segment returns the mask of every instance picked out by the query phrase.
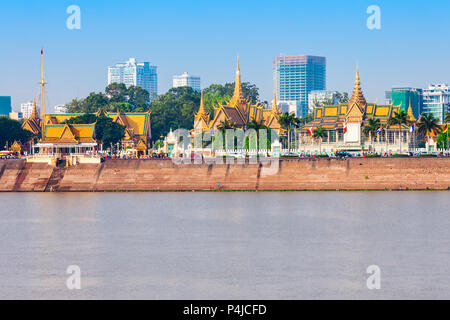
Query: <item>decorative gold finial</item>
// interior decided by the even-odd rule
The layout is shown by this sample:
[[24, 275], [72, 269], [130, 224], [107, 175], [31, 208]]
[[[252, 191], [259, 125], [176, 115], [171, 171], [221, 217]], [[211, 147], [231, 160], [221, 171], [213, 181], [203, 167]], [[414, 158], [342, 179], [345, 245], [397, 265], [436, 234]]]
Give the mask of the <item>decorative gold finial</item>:
[[240, 100], [244, 98], [242, 90], [242, 86], [241, 79], [239, 61], [239, 55], [237, 58], [237, 66], [236, 73], [235, 84], [234, 93], [232, 98], [230, 102], [232, 105], [237, 103]]
[[200, 107], [198, 113], [198, 114], [202, 115], [200, 114], [207, 114], [205, 109], [204, 105], [203, 90], [201, 90], [201, 94]]
[[32, 111], [31, 118], [36, 118], [38, 117], [37, 112], [37, 110], [35, 98], [33, 98], [33, 106]]
[[356, 73], [354, 90], [351, 98], [349, 102], [349, 106], [351, 106], [355, 103], [357, 103], [360, 108], [365, 108], [367, 104], [367, 102], [363, 94], [360, 83], [359, 68], [357, 65], [357, 69]]
[[272, 111], [276, 113], [277, 111], [278, 113], [278, 109], [276, 97], [276, 92], [274, 89], [274, 94], [272, 107]]
[[416, 122], [416, 120], [413, 113], [412, 108], [411, 101], [411, 97], [409, 100], [409, 105], [407, 115], [408, 115], [408, 119], [411, 121]]

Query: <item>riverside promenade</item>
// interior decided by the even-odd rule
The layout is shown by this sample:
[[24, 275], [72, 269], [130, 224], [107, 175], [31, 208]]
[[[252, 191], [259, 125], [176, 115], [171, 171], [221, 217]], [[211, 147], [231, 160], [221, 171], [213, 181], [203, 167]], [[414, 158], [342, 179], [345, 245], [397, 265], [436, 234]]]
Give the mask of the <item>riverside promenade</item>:
[[361, 158], [339, 159], [284, 159], [268, 164], [261, 163], [251, 164], [176, 164], [169, 160], [108, 160], [99, 164], [83, 164], [67, 167], [54, 167], [41, 163], [28, 163], [24, 160], [0, 160], [0, 192], [25, 192], [80, 191], [93, 192], [116, 191], [292, 191], [315, 190], [450, 190], [450, 157], [444, 158]]

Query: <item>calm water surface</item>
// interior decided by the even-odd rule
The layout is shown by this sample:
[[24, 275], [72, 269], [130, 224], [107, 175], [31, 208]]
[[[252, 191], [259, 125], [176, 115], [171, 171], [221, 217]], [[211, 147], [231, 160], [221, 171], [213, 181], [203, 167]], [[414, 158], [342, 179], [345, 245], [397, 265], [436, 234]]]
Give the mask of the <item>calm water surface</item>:
[[[356, 192], [318, 193], [82, 193], [52, 194], [0, 193], [0, 298], [63, 299], [101, 298], [116, 299], [293, 299], [342, 298], [383, 299], [450, 298], [450, 194], [446, 192], [360, 193]], [[66, 286], [66, 267], [77, 264], [81, 269], [81, 290], [68, 290]], [[366, 286], [366, 268], [374, 264], [381, 268], [381, 290], [368, 290]]]

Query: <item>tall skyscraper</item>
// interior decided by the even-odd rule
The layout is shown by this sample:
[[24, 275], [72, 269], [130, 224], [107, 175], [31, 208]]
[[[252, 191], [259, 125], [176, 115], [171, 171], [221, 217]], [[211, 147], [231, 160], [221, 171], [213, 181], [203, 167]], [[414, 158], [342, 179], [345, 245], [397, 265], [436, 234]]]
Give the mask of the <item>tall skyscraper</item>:
[[299, 55], [295, 56], [280, 56], [276, 57], [273, 64], [274, 80], [274, 86], [276, 91], [277, 99], [280, 103], [291, 103], [296, 102], [297, 116], [304, 117], [308, 112], [308, 96], [311, 91], [316, 90], [326, 90], [326, 58], [322, 57], [305, 55]]
[[441, 123], [443, 124], [446, 112], [450, 112], [450, 87], [446, 84], [436, 84], [438, 85], [431, 84], [428, 88], [423, 90], [423, 112], [427, 114], [431, 113], [438, 118]]
[[394, 106], [401, 106], [401, 109], [407, 112], [410, 104], [412, 109], [415, 119], [419, 119], [419, 117], [422, 112], [423, 106], [423, 90], [419, 88], [403, 87], [392, 88], [390, 92], [390, 100], [389, 104], [391, 104]]
[[0, 96], [0, 116], [9, 116], [9, 114], [12, 110], [11, 101], [11, 96]]
[[30, 117], [32, 113], [33, 109], [33, 102], [29, 101], [31, 102], [22, 103], [20, 107], [21, 112], [24, 118], [26, 119]]
[[195, 91], [199, 91], [201, 90], [200, 83], [200, 77], [192, 76], [187, 73], [188, 72], [185, 72], [181, 75], [174, 75], [173, 78], [173, 88], [182, 87], [190, 87]]
[[148, 62], [136, 62], [136, 58], [130, 58], [127, 62], [123, 63], [119, 63], [112, 66], [108, 67], [108, 85], [112, 83], [123, 83], [128, 87], [132, 85], [134, 86], [138, 86], [148, 91], [150, 96], [150, 101], [154, 99], [157, 95], [157, 67], [152, 65]]

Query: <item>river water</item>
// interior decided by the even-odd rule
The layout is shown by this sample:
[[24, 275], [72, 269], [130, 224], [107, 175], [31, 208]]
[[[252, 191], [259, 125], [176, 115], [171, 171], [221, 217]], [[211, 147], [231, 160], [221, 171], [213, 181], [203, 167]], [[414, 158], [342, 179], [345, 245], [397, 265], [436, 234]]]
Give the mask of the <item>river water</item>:
[[[308, 192], [304, 193], [6, 193], [0, 194], [0, 299], [132, 299], [387, 299], [450, 298], [450, 194], [446, 192]], [[79, 266], [81, 273], [81, 290], [68, 290], [66, 269], [71, 265]], [[366, 284], [367, 266], [379, 266], [381, 289], [369, 290]]]

